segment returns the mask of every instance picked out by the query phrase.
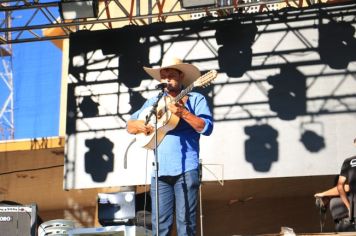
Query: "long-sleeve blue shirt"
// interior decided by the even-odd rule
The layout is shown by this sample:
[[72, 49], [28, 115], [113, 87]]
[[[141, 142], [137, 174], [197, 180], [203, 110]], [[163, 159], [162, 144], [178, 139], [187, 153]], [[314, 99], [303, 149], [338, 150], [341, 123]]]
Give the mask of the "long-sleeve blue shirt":
[[[180, 119], [178, 125], [172, 130], [168, 132], [159, 145], [157, 149], [159, 167], [158, 172], [158, 176], [176, 176], [185, 172], [199, 168], [199, 143], [200, 135], [211, 135], [213, 128], [213, 118], [206, 99], [202, 94], [194, 92], [188, 93], [188, 99], [185, 105], [189, 112], [201, 118], [205, 121], [205, 128], [200, 132], [195, 131], [185, 120]], [[158, 97], [154, 97], [147, 100], [139, 110], [132, 114], [131, 119], [136, 121], [139, 117], [140, 113], [148, 107], [152, 106]]]

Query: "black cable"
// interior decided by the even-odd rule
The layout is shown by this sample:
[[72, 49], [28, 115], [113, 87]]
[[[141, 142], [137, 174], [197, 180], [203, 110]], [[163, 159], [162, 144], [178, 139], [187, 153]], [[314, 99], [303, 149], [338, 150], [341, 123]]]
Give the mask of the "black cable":
[[3, 175], [11, 174], [16, 173], [23, 172], [34, 171], [48, 169], [60, 167], [63, 167], [64, 165], [63, 163], [62, 165], [58, 165], [45, 167], [36, 168], [30, 169], [18, 170], [6, 172], [0, 173], [0, 176]]

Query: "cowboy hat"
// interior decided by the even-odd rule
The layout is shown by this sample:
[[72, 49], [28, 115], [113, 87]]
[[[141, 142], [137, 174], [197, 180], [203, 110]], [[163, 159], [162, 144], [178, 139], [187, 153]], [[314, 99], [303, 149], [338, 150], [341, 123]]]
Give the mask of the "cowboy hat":
[[183, 79], [182, 84], [186, 87], [193, 83], [201, 74], [198, 68], [192, 64], [184, 63], [181, 59], [173, 57], [175, 58], [171, 58], [163, 59], [163, 61], [161, 67], [157, 68], [142, 67], [153, 79], [160, 81], [161, 79], [160, 75], [160, 71], [163, 69], [171, 68], [176, 69], [182, 72], [184, 75]]

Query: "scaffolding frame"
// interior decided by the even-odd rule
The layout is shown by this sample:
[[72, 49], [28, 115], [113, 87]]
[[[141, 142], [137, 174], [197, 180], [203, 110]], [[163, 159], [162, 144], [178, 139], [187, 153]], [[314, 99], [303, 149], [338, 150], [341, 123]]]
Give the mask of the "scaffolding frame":
[[[50, 40], [63, 39], [68, 38], [70, 33], [75, 32], [83, 28], [90, 30], [94, 30], [99, 27], [103, 28], [117, 28], [114, 23], [119, 23], [122, 25], [134, 24], [139, 25], [145, 25], [157, 22], [173, 21], [182, 21], [194, 18], [194, 16], [225, 16], [236, 13], [246, 13], [268, 11], [275, 10], [274, 5], [278, 4], [278, 8], [285, 7], [296, 7], [309, 6], [314, 4], [314, 0], [217, 0], [216, 5], [211, 7], [187, 9], [182, 9], [179, 0], [170, 1], [170, 5], [164, 0], [133, 0], [129, 1], [111, 0], [99, 0], [99, 13], [96, 18], [80, 19], [69, 21], [65, 21], [59, 17], [59, 1], [48, 2], [48, 0], [3, 0], [0, 4], [0, 12], [8, 12], [7, 17], [10, 18], [15, 14], [19, 13], [28, 16], [19, 23], [14, 21], [12, 26], [8, 26], [4, 23], [9, 19], [0, 19], [0, 33], [5, 36], [0, 44], [8, 44], [28, 42]], [[57, 29], [56, 35], [43, 35], [42, 31], [49, 29]], [[38, 23], [36, 19], [42, 19]]]
[[[14, 134], [15, 130], [14, 123], [14, 95], [12, 65], [12, 49], [11, 44], [5, 45], [6, 39], [11, 39], [11, 34], [9, 33], [2, 34], [0, 36], [0, 58], [1, 62], [0, 67], [0, 88], [2, 88], [2, 94], [0, 102], [0, 140], [5, 140], [14, 139]], [[9, 17], [9, 12], [2, 12], [1, 17], [4, 17], [5, 20], [3, 24], [7, 27], [11, 29], [11, 17]]]

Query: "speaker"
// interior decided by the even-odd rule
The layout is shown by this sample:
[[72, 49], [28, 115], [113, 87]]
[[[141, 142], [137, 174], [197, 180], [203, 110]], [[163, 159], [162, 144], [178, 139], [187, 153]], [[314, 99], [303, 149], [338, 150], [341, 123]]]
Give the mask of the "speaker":
[[216, 0], [182, 0], [181, 3], [182, 8], [197, 8], [201, 7], [214, 6], [216, 4]]
[[0, 204], [0, 228], [1, 236], [36, 236], [37, 216], [37, 204], [23, 205], [14, 205]]
[[104, 226], [113, 225], [118, 225], [131, 224], [131, 220], [135, 218], [136, 214], [135, 207], [135, 191], [125, 191], [127, 192], [104, 193], [98, 193], [98, 219], [100, 224]]

